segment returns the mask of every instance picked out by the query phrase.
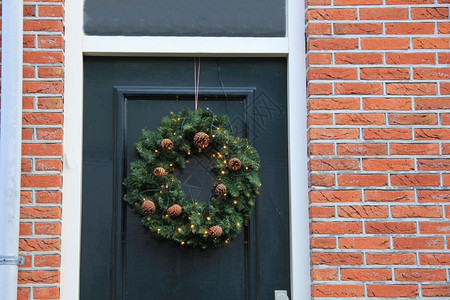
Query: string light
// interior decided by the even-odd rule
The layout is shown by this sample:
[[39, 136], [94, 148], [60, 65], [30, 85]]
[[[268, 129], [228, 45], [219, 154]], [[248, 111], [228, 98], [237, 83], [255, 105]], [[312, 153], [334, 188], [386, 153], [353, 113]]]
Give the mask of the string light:
[[235, 204], [239, 203], [235, 200], [233, 202], [233, 204], [237, 205]]
[[181, 245], [184, 245], [186, 243], [183, 241], [182, 240]]
[[192, 229], [196, 226], [193, 224], [191, 224], [190, 227]]
[[221, 171], [221, 174], [225, 174], [225, 171]]
[[159, 152], [156, 148], [154, 152], [157, 153]]
[[158, 227], [157, 232], [160, 233], [161, 229], [159, 228]]
[[183, 231], [182, 230], [181, 226], [180, 228], [179, 226], [177, 230], [179, 231], [177, 232], [179, 232]]
[[237, 227], [240, 227], [242, 225], [238, 222], [236, 223]]
[[206, 219], [207, 221], [211, 221], [211, 217], [207, 216]]

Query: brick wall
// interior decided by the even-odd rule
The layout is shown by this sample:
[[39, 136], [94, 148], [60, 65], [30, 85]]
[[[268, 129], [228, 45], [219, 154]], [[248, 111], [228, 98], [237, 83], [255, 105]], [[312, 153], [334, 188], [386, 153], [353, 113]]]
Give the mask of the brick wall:
[[23, 116], [23, 123], [21, 214], [19, 251], [26, 259], [25, 265], [19, 268], [18, 288], [18, 299], [59, 299], [60, 236], [61, 220], [62, 155], [63, 117], [63, 72], [64, 50], [64, 2], [60, 0], [24, 1], [24, 19]]
[[315, 298], [358, 297], [450, 297], [449, 272], [450, 256], [448, 235], [450, 231], [449, 213], [450, 189], [450, 97], [449, 0], [309, 0], [307, 4], [308, 86], [310, 177], [311, 256], [312, 266], [312, 293]]

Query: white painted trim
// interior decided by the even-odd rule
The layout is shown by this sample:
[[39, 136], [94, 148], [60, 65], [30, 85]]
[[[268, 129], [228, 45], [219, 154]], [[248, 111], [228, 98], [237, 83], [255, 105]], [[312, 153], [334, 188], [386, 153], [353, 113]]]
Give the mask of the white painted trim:
[[[19, 243], [20, 199], [21, 164], [22, 122], [22, 70], [23, 60], [22, 56], [23, 50], [23, 0], [3, 0], [2, 7], [3, 12], [2, 19], [1, 93], [0, 158], [0, 256], [18, 257]], [[18, 265], [0, 265], [0, 292], [1, 298], [11, 300], [17, 298], [17, 285]]]
[[83, 1], [75, 0], [66, 1], [65, 10], [66, 29], [65, 38], [66, 44], [65, 49], [65, 77], [64, 110], [64, 136], [63, 145], [64, 153], [63, 176], [63, 187], [61, 243], [61, 258], [60, 299], [75, 300], [79, 298], [80, 255], [81, 239], [81, 199], [82, 183], [81, 179], [82, 165], [81, 161], [82, 155], [83, 102], [83, 68], [82, 33]]
[[304, 36], [305, 30], [305, 11], [303, 1], [288, 0], [288, 22], [287, 31], [289, 39], [288, 74], [288, 105], [289, 169], [290, 191], [290, 227], [291, 249], [291, 299], [311, 299], [310, 272], [309, 221], [308, 203], [307, 130], [306, 71], [305, 40]]
[[167, 55], [186, 56], [192, 55], [201, 56], [234, 56], [238, 55], [253, 56], [285, 56], [288, 52], [288, 38], [270, 38], [214, 37], [131, 37], [119, 36], [115, 37], [105, 36], [83, 36], [83, 51], [85, 55], [99, 55], [103, 56], [122, 55], [169, 56]]
[[304, 2], [297, 0], [287, 0], [288, 13], [287, 18], [287, 38], [242, 38], [220, 37], [113, 37], [82, 36], [82, 20], [83, 16], [82, 1], [70, 0], [66, 2], [66, 41], [65, 132], [64, 143], [65, 153], [63, 198], [61, 285], [61, 300], [79, 299], [79, 281], [81, 218], [81, 185], [82, 117], [82, 73], [83, 55], [162, 56], [254, 56], [288, 57], [288, 103], [289, 149], [290, 211], [291, 261], [291, 299], [311, 299], [310, 287], [308, 193], [306, 105], [306, 78], [304, 36]]

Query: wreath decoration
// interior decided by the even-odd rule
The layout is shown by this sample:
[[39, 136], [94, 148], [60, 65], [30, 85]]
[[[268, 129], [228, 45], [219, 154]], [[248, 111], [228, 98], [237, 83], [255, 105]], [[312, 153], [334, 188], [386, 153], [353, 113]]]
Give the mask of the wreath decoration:
[[[177, 114], [172, 113], [164, 118], [159, 126], [155, 131], [143, 130], [141, 137], [135, 145], [137, 157], [131, 164], [129, 176], [123, 181], [127, 190], [124, 199], [142, 219], [143, 225], [148, 228], [156, 238], [174, 241], [182, 245], [205, 248], [212, 246], [218, 247], [227, 244], [241, 232], [243, 226], [247, 224], [261, 184], [258, 175], [260, 167], [259, 157], [256, 150], [248, 144], [247, 140], [233, 136], [226, 128], [229, 118], [225, 115], [214, 115], [210, 110], [204, 111], [198, 108], [197, 112], [185, 109]], [[184, 168], [190, 156], [204, 153], [213, 159], [211, 170], [218, 177], [212, 189], [210, 202], [199, 202], [195, 199], [186, 199], [180, 187], [181, 183], [173, 174], [174, 168]]]

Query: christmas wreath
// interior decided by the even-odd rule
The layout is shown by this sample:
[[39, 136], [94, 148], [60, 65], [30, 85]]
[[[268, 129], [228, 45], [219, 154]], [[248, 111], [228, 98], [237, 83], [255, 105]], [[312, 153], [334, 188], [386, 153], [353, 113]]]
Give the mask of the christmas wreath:
[[[255, 149], [249, 145], [247, 140], [233, 136], [226, 128], [229, 118], [225, 115], [215, 115], [210, 111], [184, 109], [177, 114], [172, 113], [164, 118], [159, 126], [155, 131], [143, 130], [141, 138], [136, 144], [137, 158], [131, 163], [130, 174], [123, 182], [127, 189], [124, 199], [142, 219], [143, 225], [148, 228], [155, 237], [175, 241], [182, 245], [205, 248], [212, 245], [217, 247], [228, 243], [240, 233], [243, 227], [247, 224], [261, 184], [258, 175], [260, 167], [259, 157]], [[218, 177], [211, 191], [211, 197], [209, 202], [200, 202], [196, 199], [186, 199], [180, 187], [181, 183], [173, 174], [174, 168], [184, 168], [189, 157], [200, 153], [206, 154], [213, 160], [212, 171]]]

